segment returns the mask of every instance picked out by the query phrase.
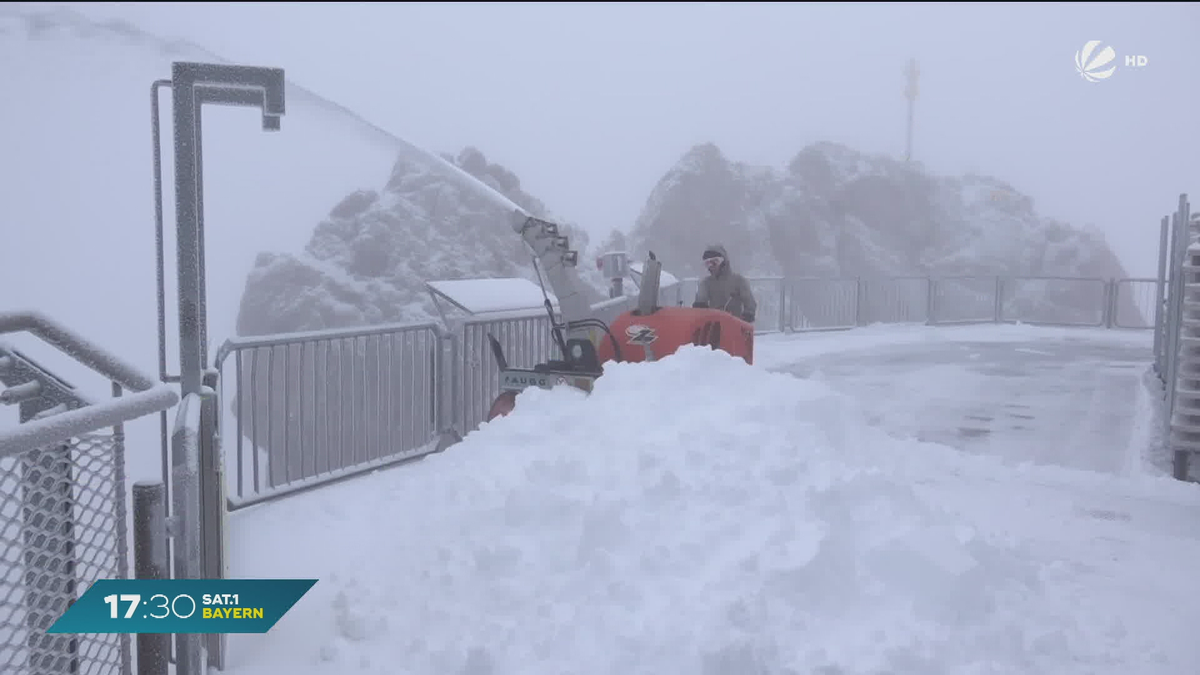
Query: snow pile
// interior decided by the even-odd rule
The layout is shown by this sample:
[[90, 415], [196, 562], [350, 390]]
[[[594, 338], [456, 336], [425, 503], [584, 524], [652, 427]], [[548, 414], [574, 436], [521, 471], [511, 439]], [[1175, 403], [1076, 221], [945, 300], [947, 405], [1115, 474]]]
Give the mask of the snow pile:
[[656, 364], [611, 364], [590, 397], [569, 388], [523, 392], [513, 415], [483, 426], [449, 451], [404, 468], [334, 486], [285, 504], [238, 514], [232, 529], [233, 574], [240, 577], [314, 577], [321, 580], [267, 636], [231, 636], [231, 675], [278, 673], [549, 674], [947, 673], [1194, 673], [1200, 661], [1187, 635], [1200, 616], [1196, 590], [1174, 570], [1200, 554], [1200, 496], [1194, 486], [1149, 479], [1119, 481], [1077, 472], [1012, 468], [930, 444], [897, 440], [870, 426], [855, 404], [822, 384], [764, 371], [721, 352], [689, 347]]

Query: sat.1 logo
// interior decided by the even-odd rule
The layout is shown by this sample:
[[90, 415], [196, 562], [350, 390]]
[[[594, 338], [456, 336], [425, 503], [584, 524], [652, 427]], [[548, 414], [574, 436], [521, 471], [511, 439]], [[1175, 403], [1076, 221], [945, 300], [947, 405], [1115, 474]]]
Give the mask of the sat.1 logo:
[[[1081, 50], [1075, 52], [1074, 62], [1077, 73], [1085, 80], [1089, 82], [1097, 82], [1108, 79], [1116, 72], [1118, 64], [1113, 62], [1117, 59], [1117, 54], [1112, 46], [1106, 45], [1101, 49], [1097, 50], [1103, 43], [1099, 40], [1089, 40]], [[1143, 55], [1131, 55], [1124, 55], [1123, 63], [1126, 68], [1139, 68], [1148, 65], [1148, 58]]]

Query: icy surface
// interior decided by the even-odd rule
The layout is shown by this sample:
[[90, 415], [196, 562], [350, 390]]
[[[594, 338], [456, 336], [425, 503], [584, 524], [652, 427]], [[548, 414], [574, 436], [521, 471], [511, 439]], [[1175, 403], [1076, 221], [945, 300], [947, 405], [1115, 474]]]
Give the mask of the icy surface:
[[[483, 426], [445, 454], [233, 516], [233, 575], [245, 577], [314, 577], [321, 580], [268, 635], [232, 636], [229, 675], [377, 673], [443, 674], [640, 673], [752, 674], [757, 673], [1069, 674], [1200, 673], [1192, 632], [1200, 616], [1192, 570], [1200, 551], [1200, 488], [1160, 477], [1008, 463], [999, 457], [908, 437], [873, 418], [882, 404], [852, 391], [864, 378], [800, 377], [768, 370], [814, 361], [833, 373], [851, 354], [924, 345], [935, 354], [949, 350], [947, 370], [970, 372], [976, 362], [1012, 363], [1013, 354], [1106, 344], [1119, 351], [1145, 344], [1145, 335], [1016, 327], [895, 329], [763, 339], [753, 368], [721, 352], [689, 347], [661, 363], [611, 365], [589, 398], [572, 389], [524, 392], [513, 415]], [[909, 388], [896, 393], [912, 411], [939, 401], [938, 377], [917, 360]], [[1024, 398], [1044, 420], [1071, 427], [1075, 391]], [[1134, 404], [1138, 381], [1098, 378], [1084, 387], [1118, 389]], [[1017, 444], [1039, 444], [1044, 437], [1025, 435]], [[979, 359], [957, 356], [959, 341]], [[1071, 334], [1089, 337], [1089, 343], [1063, 342]]]
[[553, 306], [557, 308], [558, 302], [547, 286], [544, 296], [542, 287], [528, 279], [520, 278], [495, 278], [493, 279], [472, 279], [429, 281], [428, 285], [452, 299], [472, 314], [479, 314], [536, 309], [543, 307], [547, 295]]
[[779, 367], [781, 371], [821, 381], [856, 400], [866, 414], [868, 423], [898, 437], [935, 441], [963, 450], [995, 455], [1016, 463], [1026, 461], [1115, 473], [1133, 469], [1140, 460], [1136, 452], [1146, 430], [1137, 425], [1146, 395], [1140, 381], [1151, 360], [1152, 335], [1146, 333], [1122, 334], [1103, 331], [1077, 331], [1060, 335], [1010, 331], [1011, 341], [988, 341], [955, 331], [958, 340], [933, 349], [922, 343], [879, 345], [868, 351], [846, 351]]

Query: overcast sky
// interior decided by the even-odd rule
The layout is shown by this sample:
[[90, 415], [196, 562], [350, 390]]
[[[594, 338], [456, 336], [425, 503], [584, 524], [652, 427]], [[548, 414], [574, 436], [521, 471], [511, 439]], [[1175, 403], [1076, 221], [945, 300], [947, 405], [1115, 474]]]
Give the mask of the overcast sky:
[[[1172, 209], [1179, 193], [1200, 191], [1200, 8], [1193, 4], [778, 4], [716, 3], [672, 4], [153, 4], [113, 3], [74, 8], [94, 17], [120, 17], [165, 37], [186, 38], [239, 63], [283, 67], [291, 80], [352, 109], [399, 136], [439, 153], [472, 144], [519, 174], [525, 188], [564, 218], [580, 223], [596, 235], [632, 225], [657, 180], [692, 145], [712, 140], [732, 159], [782, 168], [804, 145], [823, 140], [843, 142], [864, 151], [902, 156], [905, 136], [904, 62], [914, 55], [921, 65], [920, 95], [916, 103], [915, 157], [936, 173], [984, 172], [996, 175], [1032, 196], [1043, 214], [1102, 228], [1133, 275], [1153, 275], [1157, 263], [1158, 219]], [[1112, 46], [1119, 56], [1144, 55], [1144, 68], [1119, 67], [1111, 79], [1088, 83], [1075, 70], [1074, 55], [1090, 39]]]

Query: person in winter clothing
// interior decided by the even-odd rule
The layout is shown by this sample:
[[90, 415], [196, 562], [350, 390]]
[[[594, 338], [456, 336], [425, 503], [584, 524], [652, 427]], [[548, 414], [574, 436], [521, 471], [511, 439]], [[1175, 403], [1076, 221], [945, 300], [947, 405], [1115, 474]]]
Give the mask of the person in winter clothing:
[[754, 323], [757, 306], [751, 287], [745, 277], [731, 269], [727, 253], [722, 245], [716, 244], [705, 248], [702, 256], [710, 275], [701, 280], [692, 307], [721, 309], [750, 323]]

